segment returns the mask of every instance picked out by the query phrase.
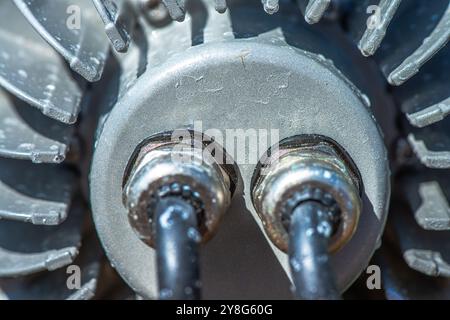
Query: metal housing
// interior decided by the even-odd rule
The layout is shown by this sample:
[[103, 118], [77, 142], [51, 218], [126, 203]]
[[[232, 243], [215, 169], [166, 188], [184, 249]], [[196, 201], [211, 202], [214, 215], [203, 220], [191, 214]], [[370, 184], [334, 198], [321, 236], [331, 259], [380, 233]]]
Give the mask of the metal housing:
[[[203, 34], [202, 44], [192, 47], [193, 34], [178, 31], [190, 29], [190, 18], [181, 24], [172, 25], [154, 32], [151, 37], [155, 46], [158, 41], [165, 42], [165, 54], [155, 49], [150, 56], [146, 71], [116, 104], [103, 125], [99, 134], [90, 177], [92, 210], [97, 229], [109, 259], [128, 284], [142, 296], [152, 298], [157, 297], [155, 252], [139, 240], [129, 224], [126, 210], [121, 201], [123, 175], [134, 149], [147, 138], [158, 133], [181, 128], [192, 128], [194, 120], [202, 120], [203, 132], [213, 128], [222, 131], [233, 128], [279, 129], [279, 140], [302, 134], [316, 134], [331, 137], [348, 152], [359, 169], [364, 186], [363, 208], [357, 232], [345, 248], [332, 256], [332, 263], [336, 269], [338, 286], [342, 292], [349, 286], [366, 266], [375, 249], [380, 245], [380, 237], [385, 223], [390, 191], [388, 159], [383, 140], [371, 110], [369, 99], [362, 94], [324, 57], [288, 45], [281, 29], [274, 29], [246, 39], [235, 39], [229, 14], [219, 16], [210, 10]], [[250, 187], [256, 164], [239, 164], [239, 181], [231, 207], [240, 209], [240, 215], [251, 214], [263, 233], [263, 226], [253, 207]], [[288, 271], [287, 256], [269, 241], [270, 246], [283, 268]], [[251, 223], [243, 217], [234, 224]], [[168, 34], [177, 46], [166, 42]], [[204, 264], [209, 263], [206, 255]]]

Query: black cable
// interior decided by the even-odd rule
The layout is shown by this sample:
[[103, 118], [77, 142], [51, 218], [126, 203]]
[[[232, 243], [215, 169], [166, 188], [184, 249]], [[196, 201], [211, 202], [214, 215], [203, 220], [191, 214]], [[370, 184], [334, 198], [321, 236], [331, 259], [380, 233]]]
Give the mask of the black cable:
[[155, 222], [157, 262], [158, 273], [159, 295], [160, 299], [165, 300], [189, 300], [200, 299], [199, 258], [198, 248], [200, 240], [198, 229], [197, 219], [194, 208], [186, 201], [180, 197], [168, 197], [160, 200], [157, 205], [155, 215]]
[[335, 282], [333, 270], [330, 264], [328, 250], [330, 232], [325, 229], [331, 228], [327, 208], [315, 201], [305, 201], [295, 208], [291, 216], [289, 235], [289, 259], [293, 281], [295, 286], [295, 298], [311, 300], [324, 299], [331, 300], [340, 299], [340, 295]]

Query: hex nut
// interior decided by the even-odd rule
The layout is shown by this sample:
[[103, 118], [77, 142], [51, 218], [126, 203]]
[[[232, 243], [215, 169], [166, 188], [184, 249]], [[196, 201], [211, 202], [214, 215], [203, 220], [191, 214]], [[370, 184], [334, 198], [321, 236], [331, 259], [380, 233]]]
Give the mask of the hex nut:
[[255, 208], [271, 241], [282, 251], [287, 252], [288, 248], [288, 232], [283, 224], [282, 214], [286, 204], [297, 194], [303, 192], [307, 189], [314, 190], [318, 189], [331, 196], [337, 204], [340, 210], [340, 223], [336, 231], [330, 240], [329, 252], [336, 252], [350, 240], [356, 229], [362, 205], [360, 194], [360, 184], [353, 170], [342, 157], [342, 153], [337, 151], [330, 141], [319, 141], [314, 142], [291, 144], [287, 147], [281, 147], [269, 156], [265, 166], [259, 168], [259, 173], [264, 168], [264, 175], [260, 174], [254, 183], [252, 195]]
[[152, 224], [150, 205], [153, 200], [165, 192], [172, 192], [168, 188], [172, 186], [179, 190], [180, 195], [195, 198], [196, 203], [200, 202], [202, 207], [199, 219], [199, 229], [203, 242], [209, 240], [212, 236], [231, 201], [231, 184], [230, 177], [208, 152], [203, 152], [203, 147], [186, 145], [182, 146], [178, 143], [170, 142], [157, 142], [153, 141], [141, 146], [138, 157], [132, 162], [130, 171], [123, 188], [123, 202], [128, 211], [128, 221], [141, 240], [150, 246], [154, 246], [154, 232]]

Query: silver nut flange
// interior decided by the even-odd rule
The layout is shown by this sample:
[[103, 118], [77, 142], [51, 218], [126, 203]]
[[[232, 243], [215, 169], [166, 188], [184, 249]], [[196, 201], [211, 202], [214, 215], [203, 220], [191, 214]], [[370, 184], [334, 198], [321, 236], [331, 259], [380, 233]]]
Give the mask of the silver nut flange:
[[329, 198], [337, 204], [340, 214], [339, 223], [330, 241], [329, 251], [334, 252], [340, 249], [350, 240], [356, 229], [361, 211], [360, 183], [357, 174], [347, 160], [342, 157], [343, 153], [327, 139], [320, 137], [315, 137], [311, 139], [299, 138], [298, 143], [290, 142], [288, 146], [282, 146], [269, 157], [265, 165], [259, 168], [259, 173], [253, 188], [252, 196], [254, 205], [263, 223], [265, 229], [270, 239], [281, 251], [288, 252], [288, 231], [283, 223], [283, 215], [287, 204], [300, 194], [306, 195], [309, 199], [299, 199], [299, 201], [318, 200], [314, 198], [314, 192], [321, 197]]
[[192, 202], [199, 215], [199, 229], [203, 242], [210, 239], [231, 202], [231, 184], [230, 177], [208, 152], [203, 149], [201, 145], [195, 146], [171, 142], [156, 142], [152, 141], [142, 146], [138, 155], [131, 165], [129, 174], [125, 179], [123, 190], [123, 202], [128, 210], [128, 217], [130, 224], [141, 240], [150, 246], [154, 246], [154, 231], [152, 225], [153, 204], [161, 197], [168, 195], [179, 195]]

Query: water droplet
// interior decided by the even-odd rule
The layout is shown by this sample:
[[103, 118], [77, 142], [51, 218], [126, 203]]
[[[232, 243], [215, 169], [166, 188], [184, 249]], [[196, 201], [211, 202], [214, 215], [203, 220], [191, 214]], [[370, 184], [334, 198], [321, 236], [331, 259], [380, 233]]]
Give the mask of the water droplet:
[[161, 226], [164, 228], [168, 228], [172, 226], [174, 222], [173, 220], [173, 216], [170, 212], [169, 214], [164, 214], [159, 218], [160, 220]]
[[99, 59], [95, 58], [97, 57], [92, 57], [90, 58], [91, 62], [92, 62], [96, 65], [99, 65], [100, 63]]
[[302, 267], [301, 266], [300, 262], [295, 258], [291, 258], [290, 261], [291, 268], [296, 272], [300, 272]]
[[306, 235], [307, 237], [311, 237], [315, 232], [314, 228], [310, 228], [306, 230]]
[[165, 288], [160, 290], [160, 298], [163, 299], [168, 299], [172, 297], [173, 295], [173, 293], [171, 289], [167, 289]]
[[25, 70], [21, 69], [19, 70], [18, 71], [19, 76], [21, 76], [23, 78], [27, 78], [28, 76], [27, 72]]
[[332, 228], [329, 222], [323, 221], [317, 227], [317, 231], [318, 233], [323, 235], [326, 237], [330, 237], [332, 232]]
[[20, 149], [28, 150], [32, 150], [35, 146], [34, 144], [30, 143], [22, 143], [17, 147]]
[[198, 243], [199, 242], [201, 241], [201, 237], [199, 233], [196, 229], [191, 227], [191, 228], [188, 229], [188, 234], [187, 234], [190, 239]]

